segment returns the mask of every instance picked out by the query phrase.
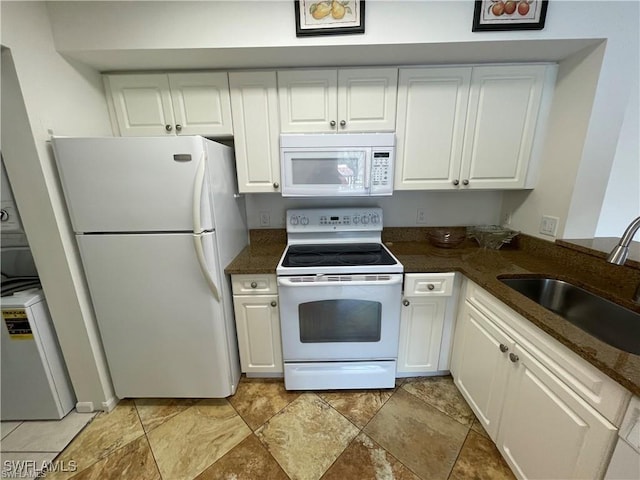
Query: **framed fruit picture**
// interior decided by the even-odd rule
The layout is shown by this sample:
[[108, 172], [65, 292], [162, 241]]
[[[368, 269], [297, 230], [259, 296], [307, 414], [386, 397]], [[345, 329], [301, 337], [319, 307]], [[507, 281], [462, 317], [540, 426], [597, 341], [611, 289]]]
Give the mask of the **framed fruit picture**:
[[544, 28], [548, 4], [548, 0], [476, 0], [473, 21], [472, 31], [496, 31], [519, 30], [540, 30]]
[[364, 22], [365, 0], [294, 0], [296, 23], [296, 36], [339, 35], [364, 33]]

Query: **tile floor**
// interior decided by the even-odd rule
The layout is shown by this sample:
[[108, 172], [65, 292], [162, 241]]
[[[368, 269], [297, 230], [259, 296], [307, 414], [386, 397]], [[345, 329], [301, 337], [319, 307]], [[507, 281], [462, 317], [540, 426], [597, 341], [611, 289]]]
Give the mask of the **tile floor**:
[[95, 413], [82, 414], [72, 411], [62, 419], [58, 421], [6, 421], [0, 422], [0, 459], [2, 460], [1, 473], [2, 478], [35, 477], [41, 466], [53, 460], [96, 415]]
[[454, 386], [450, 376], [399, 380], [395, 389], [367, 391], [287, 392], [281, 380], [243, 378], [235, 395], [227, 399], [213, 400], [123, 400], [110, 414], [100, 413], [56, 459], [60, 465], [77, 465], [74, 472], [48, 472], [45, 478], [82, 480], [97, 479], [156, 479], [171, 480], [244, 479], [357, 480], [370, 479], [432, 480], [443, 479], [513, 479], [513, 475]]

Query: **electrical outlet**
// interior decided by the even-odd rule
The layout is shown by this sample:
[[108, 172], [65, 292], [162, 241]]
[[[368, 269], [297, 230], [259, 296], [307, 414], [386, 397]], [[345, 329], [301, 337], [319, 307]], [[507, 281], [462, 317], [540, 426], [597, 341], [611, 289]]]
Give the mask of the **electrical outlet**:
[[427, 224], [427, 217], [426, 210], [422, 208], [417, 208], [416, 224], [419, 224], [417, 225], [423, 224], [421, 225]]
[[270, 212], [268, 211], [261, 211], [259, 215], [260, 215], [260, 226], [263, 227], [269, 227], [270, 225]]
[[559, 219], [558, 217], [549, 216], [543, 214], [539, 230], [541, 234], [552, 236], [556, 236]]

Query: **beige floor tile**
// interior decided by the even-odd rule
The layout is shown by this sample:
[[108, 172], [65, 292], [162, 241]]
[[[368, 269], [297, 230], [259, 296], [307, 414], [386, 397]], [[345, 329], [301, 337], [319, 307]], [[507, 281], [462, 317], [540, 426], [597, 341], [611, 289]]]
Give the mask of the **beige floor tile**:
[[401, 388], [389, 400], [365, 428], [364, 432], [420, 477], [431, 480], [446, 479], [452, 468], [465, 439], [469, 428], [422, 401]]
[[330, 468], [322, 478], [322, 480], [348, 480], [352, 479], [367, 480], [393, 479], [398, 480], [421, 480], [416, 475], [366, 435], [361, 432]]
[[251, 434], [224, 456], [196, 478], [196, 480], [255, 480], [259, 479], [270, 480], [288, 480], [288, 477], [282, 469], [254, 434]]
[[200, 400], [198, 399], [164, 399], [136, 399], [135, 404], [142, 423], [146, 433], [148, 433], [161, 424], [195, 404]]
[[261, 426], [274, 415], [288, 405], [301, 394], [298, 392], [292, 392], [285, 390], [283, 379], [251, 379], [243, 378], [240, 383], [235, 394], [227, 399], [238, 412], [249, 426], [254, 430]]
[[486, 438], [472, 430], [469, 433], [449, 478], [451, 480], [466, 480], [470, 479], [487, 480], [513, 480], [515, 477], [491, 440]]
[[144, 436], [128, 444], [74, 476], [72, 480], [117, 480], [124, 479], [147, 480], [160, 480], [160, 475], [152, 454], [146, 437]]
[[[71, 443], [56, 459], [66, 463], [72, 461], [76, 462], [79, 472], [83, 470], [134, 440], [145, 434], [132, 400], [122, 400], [110, 413], [100, 413]], [[67, 472], [55, 472], [47, 474], [47, 479], [66, 479], [72, 475]]]
[[27, 421], [23, 422], [3, 439], [1, 447], [3, 451], [58, 452], [62, 451], [85, 426], [90, 421], [94, 418], [95, 414], [91, 413], [79, 413], [72, 411], [61, 420], [39, 421]]
[[490, 438], [488, 433], [486, 431], [483, 426], [477, 418], [474, 418], [474, 420], [471, 426], [471, 430], [472, 430], [488, 439]]
[[195, 477], [238, 444], [252, 432], [242, 419], [225, 399], [205, 399], [155, 428], [147, 435], [155, 458], [163, 478], [168, 480], [191, 479]]
[[353, 423], [360, 428], [363, 428], [393, 394], [395, 390], [343, 390], [323, 393], [319, 393], [320, 397], [345, 416]]
[[357, 428], [316, 395], [311, 393], [305, 393], [272, 418], [264, 425], [257, 430], [256, 434], [289, 476], [294, 480], [316, 480], [323, 474], [359, 432]]
[[403, 389], [431, 405], [446, 414], [455, 419], [464, 425], [471, 425], [475, 416], [453, 382], [453, 379], [449, 376], [445, 377], [421, 377], [408, 379], [402, 386]]
[[6, 436], [10, 433], [22, 423], [23, 422], [17, 421], [2, 421], [4, 422], [0, 422], [0, 438], [4, 438]]

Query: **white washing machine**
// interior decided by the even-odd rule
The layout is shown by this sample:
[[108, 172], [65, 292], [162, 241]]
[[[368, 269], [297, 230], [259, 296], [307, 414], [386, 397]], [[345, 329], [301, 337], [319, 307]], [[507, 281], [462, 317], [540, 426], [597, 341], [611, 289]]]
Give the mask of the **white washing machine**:
[[1, 358], [1, 392], [0, 415], [1, 420], [32, 420], [59, 419], [65, 416], [75, 405], [75, 397], [41, 288], [33, 288], [2, 297], [2, 319], [0, 352]]

